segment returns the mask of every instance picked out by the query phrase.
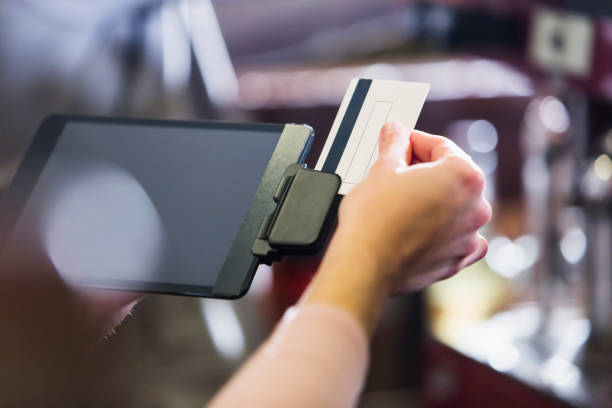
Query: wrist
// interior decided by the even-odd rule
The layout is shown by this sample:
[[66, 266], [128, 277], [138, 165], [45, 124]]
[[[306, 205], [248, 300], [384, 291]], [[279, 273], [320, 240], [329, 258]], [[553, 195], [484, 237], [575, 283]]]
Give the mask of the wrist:
[[312, 302], [323, 303], [344, 309], [354, 316], [369, 335], [373, 332], [385, 301], [391, 291], [392, 285], [383, 269], [383, 264], [374, 251], [362, 249], [360, 245], [354, 245], [350, 237], [343, 236], [341, 231], [337, 231], [332, 240], [317, 273], [304, 297], [303, 302]]

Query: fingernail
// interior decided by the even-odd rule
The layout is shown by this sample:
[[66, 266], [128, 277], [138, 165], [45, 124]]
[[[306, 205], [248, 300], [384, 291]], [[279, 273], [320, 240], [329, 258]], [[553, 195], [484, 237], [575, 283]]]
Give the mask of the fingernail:
[[396, 122], [388, 122], [386, 123], [385, 123], [381, 130], [381, 134], [387, 136], [385, 135], [389, 135], [400, 132], [400, 125]]

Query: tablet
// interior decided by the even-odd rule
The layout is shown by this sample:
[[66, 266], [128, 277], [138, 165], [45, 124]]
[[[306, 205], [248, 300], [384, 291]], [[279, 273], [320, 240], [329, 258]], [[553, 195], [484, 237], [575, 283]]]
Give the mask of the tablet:
[[252, 280], [259, 261], [250, 250], [264, 216], [273, 212], [275, 204], [271, 199], [286, 166], [304, 161], [313, 137], [312, 129], [304, 125], [215, 123], [64, 116], [53, 115], [42, 123], [0, 206], [0, 263], [24, 256], [52, 269], [65, 281], [78, 285], [206, 297], [235, 298], [245, 294]]

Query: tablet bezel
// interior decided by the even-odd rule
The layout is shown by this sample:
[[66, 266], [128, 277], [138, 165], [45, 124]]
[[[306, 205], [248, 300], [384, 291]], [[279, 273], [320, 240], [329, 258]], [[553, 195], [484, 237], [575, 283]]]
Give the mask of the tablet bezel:
[[[273, 212], [275, 204], [272, 197], [286, 167], [295, 163], [304, 163], [314, 136], [313, 129], [306, 125], [285, 124], [257, 124], [202, 121], [184, 121], [62, 115], [51, 115], [42, 122], [9, 187], [5, 192], [0, 209], [0, 237], [8, 237], [25, 204], [48, 160], [67, 122], [84, 122], [91, 123], [193, 128], [204, 129], [224, 129], [250, 131], [263, 131], [278, 132], [280, 136], [257, 189], [216, 281], [213, 286], [181, 284], [113, 279], [88, 279], [84, 285], [101, 288], [215, 298], [233, 299], [243, 296], [249, 288], [260, 260], [250, 252], [264, 216]], [[5, 245], [0, 239], [0, 249]]]

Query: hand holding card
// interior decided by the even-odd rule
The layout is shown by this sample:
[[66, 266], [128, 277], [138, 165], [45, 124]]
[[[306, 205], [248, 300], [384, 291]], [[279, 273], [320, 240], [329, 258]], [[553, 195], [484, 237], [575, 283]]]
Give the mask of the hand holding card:
[[429, 84], [399, 81], [361, 79], [353, 79], [350, 84], [341, 104], [330, 132], [317, 163], [314, 169], [338, 173], [343, 181], [339, 194], [346, 194], [363, 179], [378, 157], [378, 136], [381, 128], [385, 122], [394, 121], [401, 122], [409, 133], [413, 130], [429, 90]]

